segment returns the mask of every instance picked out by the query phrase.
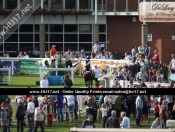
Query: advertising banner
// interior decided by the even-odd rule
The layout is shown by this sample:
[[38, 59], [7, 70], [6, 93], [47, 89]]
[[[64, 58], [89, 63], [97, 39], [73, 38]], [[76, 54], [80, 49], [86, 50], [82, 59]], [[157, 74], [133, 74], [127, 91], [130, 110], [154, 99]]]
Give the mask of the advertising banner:
[[[11, 61], [6, 61], [2, 62], [3, 64], [3, 68], [7, 68], [11, 67], [12, 64]], [[14, 69], [14, 73], [18, 73], [18, 61], [17, 61], [15, 62], [14, 63], [14, 67], [13, 65]]]

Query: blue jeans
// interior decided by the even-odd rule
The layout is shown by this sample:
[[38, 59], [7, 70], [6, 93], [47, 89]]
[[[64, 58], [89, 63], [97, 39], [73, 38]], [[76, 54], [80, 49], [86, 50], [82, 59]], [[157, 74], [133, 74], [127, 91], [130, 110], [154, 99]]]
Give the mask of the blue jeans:
[[141, 109], [137, 107], [136, 106], [137, 116], [136, 114], [136, 119], [140, 119], [142, 116], [142, 109]]
[[93, 109], [91, 108], [86, 108], [86, 117], [90, 114], [94, 115], [93, 114]]
[[33, 113], [29, 113], [27, 116], [29, 126], [30, 132], [34, 131], [33, 130], [33, 126], [34, 114]]
[[63, 122], [64, 117], [63, 114], [63, 110], [62, 109], [64, 108], [56, 108], [57, 112], [57, 116], [58, 120], [57, 122]]
[[10, 127], [12, 119], [10, 114], [10, 116], [8, 122], [7, 132], [10, 132]]
[[63, 103], [63, 106], [66, 113], [66, 121], [69, 121], [69, 115], [68, 108], [68, 104], [67, 103]]

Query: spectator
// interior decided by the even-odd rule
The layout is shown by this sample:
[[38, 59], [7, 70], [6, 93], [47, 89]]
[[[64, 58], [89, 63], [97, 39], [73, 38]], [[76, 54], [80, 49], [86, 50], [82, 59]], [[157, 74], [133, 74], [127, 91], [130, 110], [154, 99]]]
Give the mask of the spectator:
[[18, 101], [17, 111], [16, 109], [16, 114], [15, 118], [17, 119], [17, 132], [19, 132], [20, 127], [19, 129], [20, 126], [21, 128], [21, 132], [23, 132], [23, 126], [24, 128], [23, 124], [25, 113], [25, 108], [24, 103], [22, 99], [18, 99], [17, 103]]
[[7, 127], [8, 131], [6, 132], [10, 132], [10, 128], [12, 120], [12, 116], [13, 112], [11, 104], [11, 99], [9, 98], [7, 98], [6, 101], [7, 108], [9, 112], [9, 118], [8, 125], [8, 129]]
[[106, 123], [106, 127], [109, 128], [120, 128], [120, 125], [118, 117], [116, 117], [116, 112], [114, 109], [111, 113], [111, 117], [108, 118]]
[[146, 82], [148, 77], [147, 73], [145, 72], [143, 68], [140, 68], [140, 72], [137, 73], [136, 78], [138, 81], [140, 79], [144, 82]]
[[68, 105], [67, 96], [66, 98], [67, 95], [62, 96], [64, 97], [63, 104], [63, 105], [65, 112], [64, 112], [66, 115], [66, 121], [69, 121], [69, 116]]
[[161, 124], [163, 129], [166, 128], [166, 121], [169, 117], [169, 113], [166, 100], [164, 100], [163, 99], [162, 104], [159, 108], [160, 124]]
[[111, 95], [106, 95], [104, 98], [104, 102], [107, 106], [108, 107], [108, 111], [107, 116], [109, 117], [111, 113], [112, 109], [112, 105], [113, 101], [111, 97]]
[[67, 88], [71, 88], [73, 85], [73, 83], [71, 79], [70, 79], [68, 74], [66, 74], [64, 78], [64, 85], [68, 86], [67, 87]]
[[103, 103], [100, 110], [101, 110], [102, 116], [103, 128], [105, 128], [105, 126], [108, 116], [107, 117], [108, 113], [108, 110], [107, 105]]
[[74, 118], [77, 119], [78, 119], [78, 114], [77, 116], [78, 108], [78, 102], [77, 95], [74, 95], [75, 108], [74, 111]]
[[27, 51], [25, 51], [24, 54], [23, 58], [29, 58], [29, 54], [28, 56]]
[[95, 102], [91, 95], [87, 95], [84, 105], [86, 105], [86, 117], [90, 114], [94, 115], [93, 114], [93, 111], [95, 107]]
[[62, 111], [63, 107], [63, 95], [56, 95], [56, 100], [53, 102], [56, 102], [57, 118], [57, 122], [63, 122], [63, 117], [64, 119], [63, 114], [63, 109]]
[[128, 114], [128, 100], [127, 96], [125, 96], [123, 97], [122, 106], [121, 104], [122, 111], [124, 111], [125, 112], [127, 117], [129, 117]]
[[156, 82], [161, 83], [163, 82], [163, 80], [161, 76], [159, 71], [157, 71], [156, 74]]
[[120, 116], [121, 115], [120, 117], [122, 118], [122, 124], [121, 122], [120, 126], [125, 129], [130, 129], [130, 119], [127, 117], [125, 112], [121, 112]]
[[141, 127], [140, 122], [140, 120], [142, 116], [143, 102], [142, 98], [141, 98], [139, 94], [137, 98], [136, 99], [136, 103], [135, 101], [136, 105], [136, 109], [137, 113], [136, 120], [136, 125], [137, 127]]
[[92, 121], [93, 117], [92, 114], [89, 114], [87, 117], [87, 119], [83, 121], [82, 126], [82, 128], [95, 128], [95, 126], [93, 120]]
[[50, 58], [49, 53], [46, 51], [44, 56], [42, 57], [45, 58]]
[[34, 127], [33, 132], [36, 132], [38, 127], [40, 126], [41, 130], [41, 132], [44, 132], [44, 118], [46, 115], [45, 111], [43, 109], [43, 104], [39, 104], [39, 107], [35, 108], [34, 121]]
[[72, 95], [67, 95], [66, 97], [68, 105], [68, 107], [70, 114], [70, 121], [71, 123], [73, 119], [73, 115], [75, 108], [74, 96]]
[[115, 59], [115, 56], [111, 53], [113, 52], [109, 52], [109, 59], [111, 60]]
[[94, 80], [95, 78], [95, 82], [99, 84], [98, 78], [99, 78], [102, 71], [97, 65], [93, 66], [95, 67], [94, 72], [95, 76]]
[[151, 128], [152, 129], [162, 129], [162, 126], [160, 122], [160, 117], [157, 117], [155, 121], [152, 123]]
[[149, 59], [151, 55], [151, 48], [148, 42], [147, 41], [146, 46], [145, 55], [148, 56]]
[[78, 54], [78, 58], [86, 59], [86, 55], [84, 50], [82, 49], [79, 55]]
[[172, 54], [172, 58], [170, 63], [169, 66], [170, 69], [175, 69], [175, 54]]
[[27, 117], [29, 126], [30, 130], [29, 128], [30, 132], [32, 132], [33, 128], [34, 115], [35, 105], [32, 101], [31, 97], [30, 99], [29, 97], [27, 101], [28, 102], [27, 109]]
[[40, 50], [39, 52], [38, 48], [37, 46], [33, 52], [33, 56], [35, 57], [39, 57], [40, 53]]
[[129, 55], [127, 51], [125, 54], [125, 56], [124, 60], [127, 61], [131, 61], [132, 59], [130, 55]]
[[97, 51], [96, 50], [94, 59], [101, 59], [102, 58], [100, 53]]
[[158, 63], [159, 62], [159, 58], [158, 51], [156, 49], [154, 52], [153, 59], [155, 63]]
[[3, 54], [3, 57], [9, 58], [10, 57], [6, 50], [5, 50]]
[[53, 116], [55, 122], [56, 120], [56, 103], [54, 102], [56, 99], [56, 95], [49, 95], [50, 100], [51, 100], [54, 111], [53, 112]]
[[35, 105], [35, 109], [36, 108], [39, 106], [38, 95], [34, 95], [33, 101]]
[[16, 101], [17, 104], [17, 100], [20, 99], [24, 101], [24, 95], [16, 95], [15, 99]]
[[144, 47], [141, 42], [139, 48], [138, 46], [138, 51], [140, 55], [144, 55]]
[[72, 66], [72, 62], [71, 59], [75, 58], [73, 56], [73, 52], [72, 54], [71, 49], [68, 49], [68, 53], [67, 51], [63, 56], [65, 58], [66, 62], [66, 67], [67, 69], [69, 65], [71, 69]]
[[52, 125], [52, 120], [54, 109], [52, 103], [50, 99], [48, 99], [47, 103], [48, 101], [47, 108], [47, 122], [49, 127], [53, 126]]
[[136, 54], [137, 54], [136, 50], [136, 46], [134, 45], [132, 48], [131, 54], [132, 56], [132, 60], [134, 60], [135, 62], [136, 58]]
[[92, 49], [93, 54], [94, 53], [96, 53], [96, 50], [99, 54], [101, 51], [101, 46], [100, 46], [98, 41], [97, 40]]
[[169, 113], [169, 117], [171, 120], [175, 120], [175, 105], [174, 105], [172, 110], [170, 114]]
[[45, 75], [43, 75], [42, 80], [40, 82], [40, 87], [43, 88], [48, 88], [49, 87], [49, 83]]
[[94, 89], [95, 88], [99, 88], [99, 83], [97, 82], [96, 81]]
[[0, 117], [1, 128], [2, 126], [2, 132], [6, 132], [9, 131], [8, 125], [9, 121], [10, 114], [7, 108], [7, 106], [6, 102], [2, 102], [1, 104], [0, 115], [1, 119]]

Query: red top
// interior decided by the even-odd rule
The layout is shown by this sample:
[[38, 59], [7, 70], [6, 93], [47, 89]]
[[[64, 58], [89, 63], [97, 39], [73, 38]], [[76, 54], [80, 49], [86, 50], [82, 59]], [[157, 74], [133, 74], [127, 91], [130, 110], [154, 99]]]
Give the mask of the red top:
[[99, 86], [95, 86], [95, 88], [99, 88]]
[[159, 61], [159, 55], [155, 55], [157, 54], [153, 55], [153, 60], [158, 61]]
[[159, 107], [157, 106], [154, 107], [154, 111], [155, 115], [157, 113], [159, 113]]
[[28, 98], [32, 98], [32, 95], [26, 95], [25, 94], [24, 99], [26, 102]]

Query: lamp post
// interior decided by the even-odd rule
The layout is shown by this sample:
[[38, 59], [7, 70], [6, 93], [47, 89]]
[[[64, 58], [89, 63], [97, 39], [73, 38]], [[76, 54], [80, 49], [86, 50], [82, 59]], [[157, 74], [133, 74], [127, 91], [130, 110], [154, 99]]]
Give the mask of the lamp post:
[[98, 13], [97, 15], [98, 11], [97, 13], [97, 0], [95, 0], [95, 24], [93, 26], [93, 41], [96, 42], [94, 41], [99, 41], [99, 27], [97, 17]]

